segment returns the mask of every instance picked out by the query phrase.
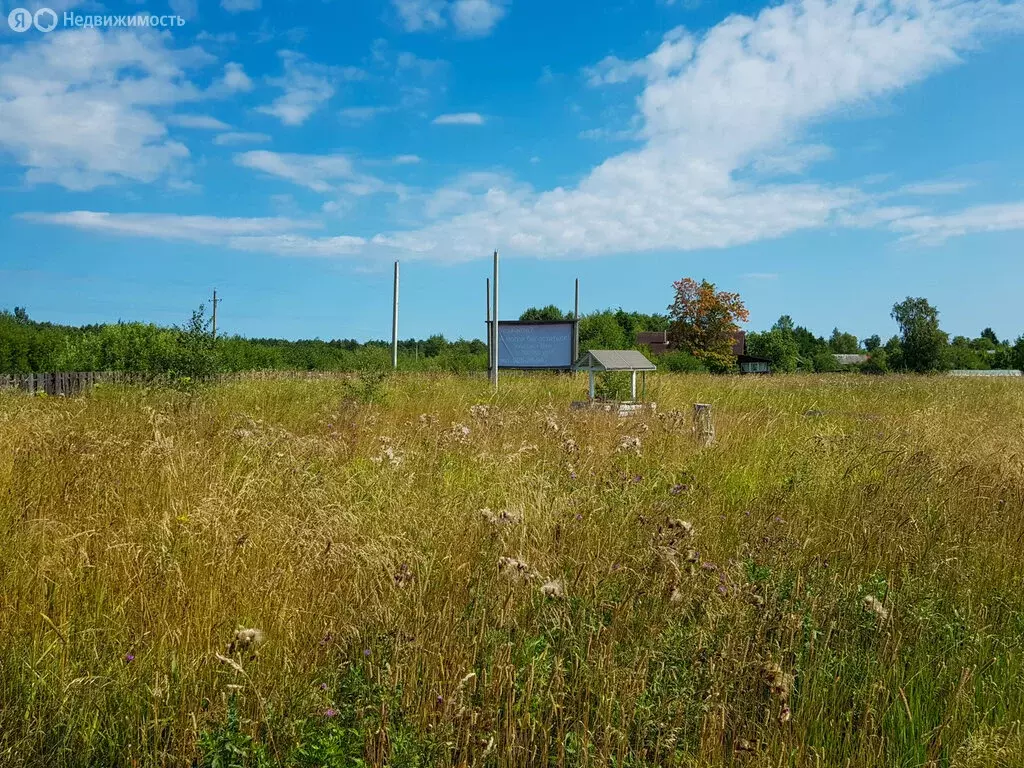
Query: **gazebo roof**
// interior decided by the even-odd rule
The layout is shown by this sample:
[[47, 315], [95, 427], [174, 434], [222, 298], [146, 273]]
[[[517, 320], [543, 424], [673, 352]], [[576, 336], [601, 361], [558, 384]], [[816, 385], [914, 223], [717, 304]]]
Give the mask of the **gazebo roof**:
[[591, 350], [582, 356], [575, 366], [576, 370], [590, 370], [598, 372], [609, 371], [656, 371], [656, 366], [641, 353], [634, 350]]

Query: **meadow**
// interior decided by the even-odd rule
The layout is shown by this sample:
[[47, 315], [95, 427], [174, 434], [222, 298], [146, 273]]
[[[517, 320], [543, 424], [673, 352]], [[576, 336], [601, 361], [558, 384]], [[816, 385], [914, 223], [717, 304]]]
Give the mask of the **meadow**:
[[[659, 412], [627, 420], [567, 408], [586, 388], [581, 376], [505, 376], [496, 396], [482, 378], [413, 374], [381, 380], [244, 381], [186, 390], [107, 387], [70, 399], [0, 393], [0, 766], [737, 766], [1018, 768], [1024, 764], [1024, 391], [1019, 381], [929, 377], [656, 375], [651, 388]], [[691, 416], [695, 402], [712, 403], [717, 441], [707, 448], [694, 439]]]

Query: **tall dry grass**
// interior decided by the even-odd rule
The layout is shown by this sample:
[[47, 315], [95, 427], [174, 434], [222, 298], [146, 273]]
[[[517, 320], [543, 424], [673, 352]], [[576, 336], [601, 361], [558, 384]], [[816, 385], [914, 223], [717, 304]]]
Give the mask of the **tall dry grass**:
[[[481, 379], [411, 376], [391, 380], [384, 402], [352, 403], [344, 382], [251, 382], [190, 393], [111, 388], [77, 400], [0, 396], [0, 764], [7, 766], [293, 765], [937, 766], [1024, 766], [1024, 391], [1016, 381], [846, 377], [742, 378], [658, 376], [659, 415], [622, 421], [566, 408], [583, 385], [570, 377], [506, 377], [496, 398]], [[694, 402], [713, 403], [718, 443], [701, 450], [690, 432], [689, 409]]]

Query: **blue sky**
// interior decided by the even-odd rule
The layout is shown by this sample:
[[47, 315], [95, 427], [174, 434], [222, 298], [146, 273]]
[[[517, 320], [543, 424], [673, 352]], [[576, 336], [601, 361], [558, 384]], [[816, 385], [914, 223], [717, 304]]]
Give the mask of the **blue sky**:
[[[580, 277], [583, 311], [611, 307], [664, 312], [673, 280], [689, 275], [741, 293], [751, 312], [750, 329], [766, 328], [785, 312], [822, 335], [837, 326], [861, 336], [895, 333], [888, 309], [906, 295], [924, 295], [939, 307], [947, 331], [972, 335], [991, 325], [1002, 338], [1024, 334], [1019, 295], [1024, 278], [1024, 1], [722, 3], [676, 0], [541, 3], [534, 0], [402, 0], [290, 3], [253, 0], [157, 0], [146, 4], [51, 1], [62, 22], [52, 32], [10, 30], [6, 20], [16, 6], [35, 11], [41, 4], [0, 2], [0, 307], [26, 306], [35, 318], [76, 324], [124, 319], [176, 324], [218, 288], [222, 330], [255, 336], [381, 339], [390, 335], [391, 264], [402, 261], [402, 336], [481, 336], [491, 251], [502, 252], [502, 318], [513, 319], [528, 305], [572, 304], [572, 280]], [[64, 15], [90, 17], [141, 13], [181, 16], [182, 25], [140, 28], [67, 26]]]

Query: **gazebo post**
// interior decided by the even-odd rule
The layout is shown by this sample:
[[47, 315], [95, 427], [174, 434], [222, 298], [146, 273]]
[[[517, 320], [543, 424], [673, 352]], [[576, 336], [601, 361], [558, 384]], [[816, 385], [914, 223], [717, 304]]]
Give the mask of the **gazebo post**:
[[646, 401], [646, 369], [642, 373], [642, 394], [641, 396], [642, 400]]
[[588, 370], [589, 374], [589, 398], [592, 402], [595, 398], [595, 377], [592, 365]]
[[636, 398], [636, 370], [631, 370], [631, 401], [635, 402]]

